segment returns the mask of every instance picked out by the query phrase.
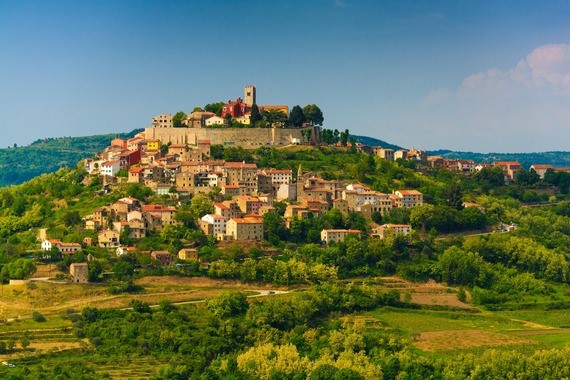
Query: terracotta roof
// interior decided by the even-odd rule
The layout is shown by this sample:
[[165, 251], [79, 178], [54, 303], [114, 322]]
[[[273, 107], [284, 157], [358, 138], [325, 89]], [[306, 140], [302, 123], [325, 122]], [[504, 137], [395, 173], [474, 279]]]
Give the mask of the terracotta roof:
[[292, 174], [292, 170], [284, 169], [286, 170], [272, 169], [267, 169], [263, 171], [265, 172], [263, 173], [270, 174]]
[[200, 162], [200, 164], [205, 165], [209, 165], [214, 166], [218, 165], [218, 166], [226, 164], [224, 160], [207, 160], [205, 161]]
[[288, 105], [282, 105], [276, 104], [278, 105], [260, 105], [259, 108], [260, 110], [267, 109], [277, 109], [288, 108]]
[[422, 195], [422, 193], [416, 190], [398, 190], [399, 193], [403, 195]]
[[122, 152], [120, 156], [122, 157], [126, 157], [133, 154], [137, 152], [138, 151], [132, 151], [128, 150], [123, 152]]
[[499, 166], [520, 166], [520, 163], [518, 162], [496, 162], [496, 165]]
[[222, 209], [229, 209], [229, 207], [222, 203], [214, 203], [214, 206], [219, 208]]
[[145, 212], [152, 212], [171, 211], [176, 211], [175, 207], [170, 206], [158, 205], [145, 205], [142, 207], [142, 211]]
[[199, 139], [198, 141], [197, 139], [197, 144], [211, 144], [211, 141], [208, 139]]
[[61, 247], [81, 247], [81, 245], [77, 243], [61, 243]]
[[331, 232], [338, 232], [355, 233], [361, 233], [361, 231], [360, 230], [348, 229], [325, 229], [322, 231]]
[[257, 169], [257, 165], [254, 163], [235, 162], [225, 162], [224, 165], [225, 168], [232, 168], [230, 169], [237, 168], [244, 168]]
[[237, 195], [236, 200], [248, 201], [263, 202], [258, 198], [246, 195], [241, 195], [243, 196], [238, 196]]
[[202, 221], [203, 219], [203, 218], [207, 216], [211, 217], [215, 219], [226, 219], [226, 217], [216, 214], [207, 214], [202, 217]]
[[313, 203], [317, 203], [321, 204], [328, 205], [328, 202], [322, 200], [314, 199], [307, 199], [306, 201], [305, 199], [305, 204]]
[[554, 167], [550, 164], [535, 164], [530, 166], [532, 167], [530, 168], [539, 169], [545, 169], [552, 168]]
[[248, 217], [246, 218], [234, 218], [230, 219], [233, 220], [238, 224], [259, 224], [263, 223], [262, 220], [256, 217]]

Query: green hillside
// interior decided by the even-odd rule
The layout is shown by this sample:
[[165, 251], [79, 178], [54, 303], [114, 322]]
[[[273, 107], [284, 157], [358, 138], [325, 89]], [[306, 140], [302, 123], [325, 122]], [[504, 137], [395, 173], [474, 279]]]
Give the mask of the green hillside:
[[109, 144], [110, 140], [116, 137], [127, 138], [132, 137], [142, 130], [135, 130], [129, 133], [124, 133], [76, 137], [51, 138], [38, 140], [28, 146], [0, 149], [0, 186], [7, 186], [22, 183], [42, 174], [54, 172], [61, 168], [74, 167], [81, 160], [92, 156]]
[[362, 136], [354, 135], [351, 137], [353, 137], [359, 142], [365, 145], [370, 146], [380, 146], [384, 148], [393, 149], [395, 150], [402, 149], [402, 147], [387, 142], [376, 138], [366, 136]]
[[[423, 193], [426, 204], [373, 215], [375, 223], [411, 224], [413, 231], [407, 235], [371, 236], [371, 222], [356, 211], [346, 214], [335, 208], [285, 222], [283, 201], [262, 217], [265, 237], [257, 241], [219, 241], [208, 237], [196, 226], [196, 220], [213, 209], [213, 203], [227, 198], [222, 194], [160, 196], [140, 183], [116, 183], [103, 193], [98, 178], [73, 165], [15, 186], [0, 189], [0, 325], [0, 361], [14, 365], [0, 365], [0, 378], [15, 379], [144, 379], [427, 379], [557, 379], [570, 377], [570, 206], [567, 173], [559, 173], [551, 184], [520, 178], [506, 186], [500, 169], [484, 169], [481, 173], [465, 174], [436, 169], [419, 171], [414, 162], [391, 162], [347, 148], [298, 146], [281, 149], [266, 146], [250, 152], [238, 147], [217, 146], [212, 155], [267, 167], [315, 170], [327, 179], [362, 183], [385, 193], [398, 189], [417, 189]], [[145, 203], [176, 206], [179, 225], [169, 225], [137, 238], [122, 234], [120, 243], [135, 246], [135, 250], [118, 257], [113, 250], [87, 244], [85, 238], [97, 239], [97, 231], [86, 229], [85, 218], [96, 209], [130, 195]], [[46, 228], [49, 238], [82, 244], [82, 251], [71, 255], [38, 250], [37, 228]], [[81, 284], [66, 281], [72, 263], [88, 263], [90, 283]], [[339, 243], [321, 244], [321, 229], [359, 229]], [[43, 275], [56, 281], [8, 285], [9, 280], [26, 278], [41, 267]], [[176, 259], [170, 266], [152, 258], [150, 251], [168, 251]], [[199, 259], [182, 260], [176, 255], [181, 248], [195, 248]], [[483, 207], [462, 207], [462, 201], [474, 201]], [[507, 221], [512, 230], [492, 231]]]

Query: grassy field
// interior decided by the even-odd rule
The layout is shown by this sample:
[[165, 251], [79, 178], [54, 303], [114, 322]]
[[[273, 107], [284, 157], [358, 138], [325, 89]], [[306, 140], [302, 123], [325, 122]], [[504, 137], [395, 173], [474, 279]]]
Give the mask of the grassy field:
[[388, 308], [382, 308], [369, 313], [388, 328], [399, 330], [404, 334], [410, 336], [417, 333], [451, 330], [483, 330], [499, 332], [503, 332], [511, 330], [528, 329], [523, 322], [516, 322], [506, 318], [492, 314], [483, 315], [458, 312], [423, 310], [411, 310]]
[[0, 317], [7, 319], [12, 318], [26, 319], [30, 317], [32, 311], [37, 311], [45, 315], [50, 321], [50, 316], [58, 315], [69, 309], [82, 309], [86, 307], [111, 308], [121, 308], [128, 307], [133, 299], [157, 305], [161, 300], [167, 299], [173, 302], [181, 302], [202, 300], [216, 295], [223, 291], [236, 290], [246, 291], [252, 287], [233, 281], [217, 281], [205, 278], [151, 277], [147, 277], [135, 281], [136, 284], [144, 287], [144, 293], [112, 295], [107, 290], [107, 286], [103, 284], [65, 284], [36, 282], [32, 286], [26, 285], [4, 286], [2, 298], [0, 298]]
[[561, 328], [570, 327], [570, 310], [518, 310], [516, 311], [507, 311], [501, 312], [505, 317], [533, 322], [548, 326], [554, 328]]

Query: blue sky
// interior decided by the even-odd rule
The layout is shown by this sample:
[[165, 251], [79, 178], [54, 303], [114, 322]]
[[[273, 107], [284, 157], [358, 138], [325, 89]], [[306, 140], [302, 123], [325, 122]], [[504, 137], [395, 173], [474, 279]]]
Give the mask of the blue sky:
[[3, 137], [1, 145], [27, 144], [39, 138], [119, 132], [146, 127], [154, 114], [190, 111], [193, 107], [241, 96], [244, 84], [256, 84], [259, 104], [319, 105], [325, 114], [325, 128], [349, 129], [353, 133], [375, 137], [403, 146], [431, 149], [444, 148], [459, 150], [516, 152], [570, 150], [570, 4], [566, 1], [373, 1], [341, 0], [301, 1], [45, 1], [0, 0], [0, 125]]

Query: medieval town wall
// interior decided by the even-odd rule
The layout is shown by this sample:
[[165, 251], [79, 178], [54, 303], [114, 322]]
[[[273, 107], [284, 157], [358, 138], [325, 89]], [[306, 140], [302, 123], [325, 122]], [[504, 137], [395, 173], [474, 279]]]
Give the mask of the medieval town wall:
[[160, 140], [162, 144], [166, 143], [196, 145], [198, 140], [208, 139], [213, 144], [232, 145], [250, 148], [268, 145], [274, 145], [279, 146], [292, 144], [294, 139], [300, 142], [304, 140], [301, 131], [304, 129], [294, 128], [145, 128], [145, 135], [146, 139], [155, 139]]

